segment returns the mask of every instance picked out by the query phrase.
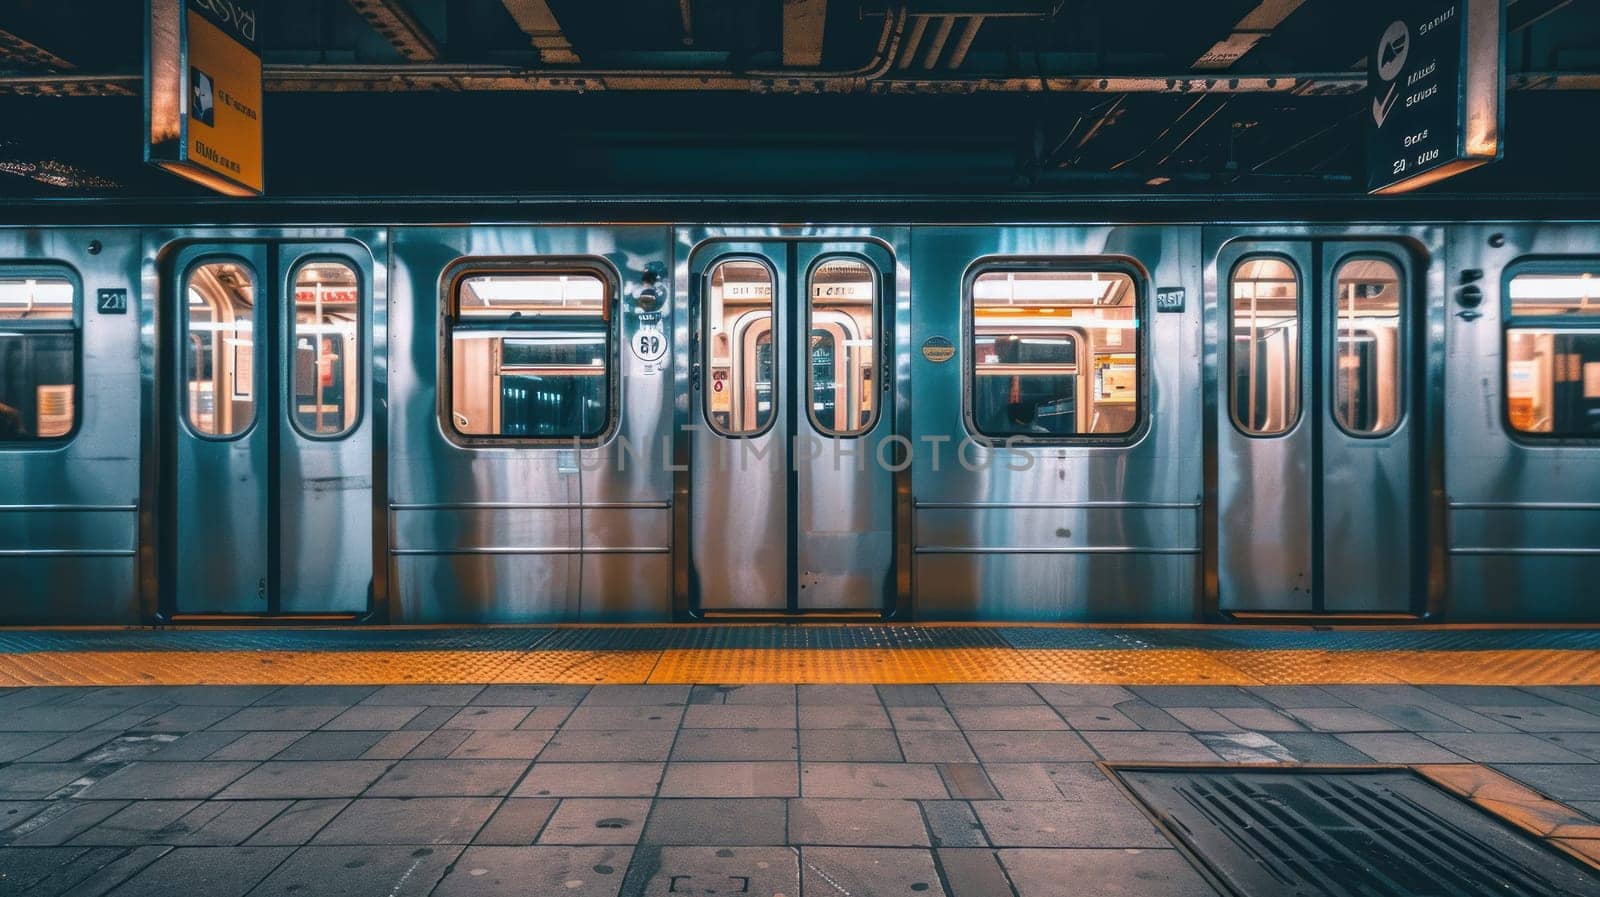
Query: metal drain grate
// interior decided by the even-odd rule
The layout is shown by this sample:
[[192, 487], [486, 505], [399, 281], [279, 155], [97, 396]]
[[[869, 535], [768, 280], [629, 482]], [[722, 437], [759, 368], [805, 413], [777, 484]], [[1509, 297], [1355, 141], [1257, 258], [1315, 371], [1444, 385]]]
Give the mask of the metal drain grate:
[[1413, 774], [1398, 770], [1301, 770], [1123, 769], [1117, 772], [1132, 791], [1197, 860], [1240, 897], [1586, 897], [1600, 894], [1600, 877]]

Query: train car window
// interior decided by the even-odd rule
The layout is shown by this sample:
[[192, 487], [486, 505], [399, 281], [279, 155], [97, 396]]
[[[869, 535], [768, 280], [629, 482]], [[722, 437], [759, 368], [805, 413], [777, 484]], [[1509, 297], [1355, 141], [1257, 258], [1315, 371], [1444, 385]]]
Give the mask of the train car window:
[[197, 264], [188, 274], [185, 293], [182, 352], [185, 384], [185, 413], [191, 429], [202, 436], [224, 438], [240, 435], [252, 425], [256, 412], [256, 382], [254, 356], [255, 276], [247, 265], [230, 259]]
[[1587, 270], [1567, 270], [1559, 272], [1518, 272], [1509, 280], [1509, 311], [1505, 335], [1506, 419], [1512, 429], [1523, 434], [1559, 437], [1600, 437], [1600, 278]]
[[823, 260], [813, 268], [809, 283], [809, 340], [810, 362], [807, 367], [809, 413], [818, 431], [831, 436], [856, 436], [871, 430], [877, 414], [875, 369], [877, 361], [875, 327], [878, 311], [878, 292], [876, 272], [868, 263], [854, 257], [834, 257]]
[[1388, 433], [1398, 425], [1402, 411], [1402, 315], [1403, 303], [1401, 275], [1394, 263], [1382, 258], [1359, 257], [1344, 261], [1338, 268], [1335, 281], [1334, 416], [1340, 427], [1355, 436], [1373, 436]]
[[1235, 425], [1244, 433], [1257, 436], [1271, 436], [1288, 432], [1298, 420], [1300, 408], [1299, 359], [1301, 309], [1299, 275], [1284, 258], [1272, 256], [1250, 256], [1238, 261], [1231, 274], [1229, 312], [1232, 337], [1230, 354], [1231, 404]]
[[716, 263], [708, 278], [704, 320], [705, 417], [716, 432], [731, 436], [752, 436], [766, 431], [775, 419], [775, 362], [772, 339], [776, 292], [773, 272], [765, 263], [752, 259], [730, 259]]
[[291, 420], [300, 432], [310, 437], [337, 438], [355, 428], [360, 412], [361, 376], [360, 329], [360, 285], [355, 270], [348, 264], [334, 259], [305, 263], [296, 272], [294, 280], [294, 310], [291, 358], [292, 407]]
[[1117, 270], [988, 270], [975, 277], [971, 289], [971, 411], [974, 428], [984, 435], [1004, 437], [1122, 436], [1132, 432], [1138, 424], [1140, 354], [1138, 292], [1132, 277]]
[[78, 363], [77, 291], [73, 281], [60, 273], [14, 274], [0, 270], [0, 443], [29, 443], [67, 438], [73, 430], [77, 419]]
[[606, 431], [612, 418], [612, 389], [610, 288], [606, 280], [593, 271], [479, 273], [458, 278], [451, 332], [451, 423], [456, 432], [468, 436], [545, 439], [596, 439]]

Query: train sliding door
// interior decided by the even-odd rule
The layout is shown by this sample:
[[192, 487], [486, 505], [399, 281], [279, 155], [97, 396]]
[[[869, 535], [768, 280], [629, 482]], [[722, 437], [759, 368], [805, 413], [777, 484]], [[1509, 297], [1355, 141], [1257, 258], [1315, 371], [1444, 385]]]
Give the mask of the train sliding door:
[[1412, 347], [1415, 303], [1410, 254], [1400, 243], [1345, 241], [1245, 241], [1227, 242], [1216, 254], [1215, 433], [1214, 539], [1218, 606], [1224, 612], [1406, 614], [1423, 601], [1418, 575], [1424, 564], [1419, 434], [1411, 397], [1419, 370]]
[[163, 394], [161, 580], [167, 584], [161, 608], [168, 615], [360, 614], [368, 609], [372, 566], [372, 440], [363, 406], [369, 390], [370, 355], [366, 342], [372, 264], [370, 252], [356, 243], [251, 243], [183, 245], [166, 259], [163, 310]]
[[892, 432], [892, 414], [886, 412], [891, 344], [886, 325], [894, 284], [892, 256], [882, 244], [853, 241], [717, 242], [701, 244], [690, 261], [696, 308], [691, 356], [691, 567], [699, 612], [879, 611], [891, 603], [893, 455], [880, 464], [879, 442]]

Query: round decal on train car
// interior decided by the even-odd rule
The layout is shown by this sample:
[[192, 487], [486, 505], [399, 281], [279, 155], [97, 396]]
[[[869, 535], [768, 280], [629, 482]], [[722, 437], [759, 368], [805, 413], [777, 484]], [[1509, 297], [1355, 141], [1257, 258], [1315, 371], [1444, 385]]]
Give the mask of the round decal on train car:
[[667, 338], [661, 328], [652, 326], [640, 327], [631, 340], [632, 348], [637, 357], [646, 362], [659, 362], [667, 352]]
[[925, 340], [921, 348], [922, 353], [925, 359], [934, 363], [945, 363], [955, 356], [955, 348], [950, 339], [942, 336], [932, 336]]

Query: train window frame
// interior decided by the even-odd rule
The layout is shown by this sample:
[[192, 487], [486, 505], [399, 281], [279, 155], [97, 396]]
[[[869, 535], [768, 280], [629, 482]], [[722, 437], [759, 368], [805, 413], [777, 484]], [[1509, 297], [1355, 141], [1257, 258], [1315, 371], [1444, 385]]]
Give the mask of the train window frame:
[[66, 432], [56, 436], [24, 439], [0, 439], [0, 452], [46, 452], [62, 450], [75, 441], [83, 426], [86, 413], [83, 361], [85, 336], [84, 291], [83, 281], [76, 269], [64, 263], [43, 261], [18, 264], [0, 264], [0, 277], [26, 279], [30, 277], [60, 279], [66, 281], [73, 291], [72, 310], [68, 317], [33, 320], [0, 319], [0, 330], [26, 334], [40, 333], [70, 334], [72, 338], [73, 416], [72, 424]]
[[[596, 448], [611, 440], [619, 429], [622, 413], [620, 339], [622, 276], [608, 259], [600, 256], [470, 256], [457, 259], [446, 265], [440, 277], [437, 332], [439, 365], [436, 386], [436, 424], [444, 438], [456, 445], [468, 449], [519, 448], [549, 449]], [[514, 276], [519, 274], [543, 276], [574, 274], [597, 277], [606, 293], [601, 305], [606, 337], [606, 396], [608, 413], [604, 425], [595, 435], [550, 437], [467, 434], [457, 429], [454, 411], [454, 331], [462, 319], [459, 310], [460, 286], [472, 276]]]
[[[1308, 304], [1307, 276], [1292, 256], [1282, 251], [1246, 251], [1233, 260], [1226, 279], [1219, 292], [1227, 299], [1220, 307], [1219, 333], [1225, 334], [1227, 344], [1226, 399], [1230, 421], [1238, 434], [1249, 439], [1271, 440], [1288, 438], [1298, 430], [1305, 418], [1306, 384], [1304, 356], [1309, 339], [1306, 333]], [[1238, 417], [1234, 381], [1236, 342], [1233, 335], [1234, 323], [1234, 284], [1238, 270], [1246, 263], [1262, 259], [1275, 259], [1286, 265], [1295, 275], [1297, 340], [1295, 414], [1283, 429], [1269, 432], [1251, 430]]]
[[[691, 362], [703, 371], [700, 407], [701, 416], [708, 429], [719, 437], [727, 439], [756, 439], [770, 434], [784, 415], [780, 389], [785, 378], [777, 365], [778, 337], [783, 305], [783, 284], [771, 259], [758, 253], [733, 251], [712, 256], [703, 265], [696, 305], [697, 325], [695, 329], [698, 344], [692, 352]], [[731, 432], [715, 424], [710, 406], [712, 391], [709, 385], [711, 374], [708, 351], [711, 341], [711, 318], [707, 312], [713, 273], [722, 265], [731, 262], [755, 262], [766, 270], [772, 287], [770, 325], [774, 342], [774, 364], [773, 409], [764, 426], [756, 430], [741, 432]]]
[[290, 298], [288, 305], [287, 338], [282, 341], [288, 370], [287, 384], [292, 384], [295, 371], [295, 342], [298, 331], [298, 299], [296, 293], [296, 282], [301, 270], [313, 265], [339, 264], [353, 273], [356, 283], [356, 344], [355, 359], [361, 370], [356, 380], [356, 412], [352, 421], [338, 432], [329, 434], [316, 434], [308, 432], [302, 427], [293, 405], [292, 385], [284, 389], [281, 399], [285, 402], [288, 420], [296, 434], [306, 439], [322, 442], [338, 442], [349, 438], [360, 430], [365, 420], [367, 384], [366, 367], [370, 306], [367, 278], [361, 265], [353, 258], [335, 253], [305, 255], [298, 258], [286, 275], [285, 289]]
[[207, 265], [222, 262], [236, 263], [249, 271], [255, 292], [252, 304], [252, 380], [256, 380], [258, 323], [262, 332], [268, 325], [262, 316], [263, 294], [267, 286], [253, 263], [241, 254], [230, 252], [214, 252], [197, 256], [186, 265], [178, 282], [180, 314], [176, 330], [182, 344], [174, 349], [180, 354], [177, 360], [177, 378], [181, 391], [178, 407], [178, 417], [190, 435], [197, 439], [221, 443], [243, 440], [261, 424], [263, 397], [256, 383], [252, 382], [251, 420], [245, 428], [225, 434], [207, 434], [195, 427], [191, 416], [189, 368], [186, 349], [190, 332], [190, 316], [188, 298], [190, 283], [196, 270]]
[[1525, 274], [1557, 275], [1590, 273], [1600, 275], [1600, 256], [1527, 256], [1513, 260], [1503, 267], [1500, 283], [1499, 385], [1501, 390], [1498, 413], [1503, 432], [1513, 441], [1529, 447], [1591, 446], [1600, 444], [1600, 434], [1544, 433], [1519, 429], [1512, 423], [1510, 413], [1510, 379], [1509, 364], [1512, 333], [1517, 330], [1544, 330], [1561, 329], [1600, 334], [1600, 315], [1571, 317], [1558, 315], [1515, 314], [1510, 285], [1517, 276]]
[[[986, 256], [971, 263], [964, 274], [961, 292], [961, 339], [957, 351], [962, 380], [962, 421], [967, 434], [982, 444], [999, 445], [1015, 439], [1028, 446], [1068, 446], [1125, 448], [1143, 441], [1149, 430], [1150, 331], [1153, 316], [1149, 307], [1149, 275], [1145, 268], [1132, 256], [1112, 255], [1104, 256]], [[1077, 433], [1070, 435], [1018, 433], [992, 434], [981, 428], [976, 418], [976, 309], [975, 284], [982, 275], [996, 273], [1037, 273], [1041, 272], [1118, 274], [1129, 278], [1134, 315], [1135, 383], [1134, 420], [1129, 429], [1115, 433]], [[1078, 356], [1082, 357], [1082, 333], [1072, 333]]]
[[1337, 377], [1339, 327], [1338, 286], [1340, 272], [1351, 261], [1382, 261], [1395, 271], [1398, 283], [1396, 340], [1398, 373], [1395, 399], [1397, 408], [1393, 422], [1385, 429], [1366, 432], [1352, 430], [1346, 427], [1336, 412], [1336, 383], [1330, 383], [1327, 392], [1327, 412], [1339, 431], [1349, 437], [1359, 439], [1381, 439], [1394, 435], [1407, 421], [1411, 410], [1410, 393], [1412, 384], [1411, 319], [1411, 295], [1410, 272], [1402, 260], [1391, 254], [1368, 250], [1358, 250], [1336, 256], [1328, 270], [1328, 305], [1322, 310], [1328, 313], [1328, 341], [1325, 349], [1333, 366], [1329, 373]]
[[874, 380], [868, 388], [874, 393], [871, 415], [865, 423], [851, 431], [841, 431], [824, 425], [817, 419], [814, 404], [815, 391], [814, 368], [808, 357], [803, 363], [805, 369], [803, 402], [808, 419], [817, 432], [830, 439], [858, 439], [866, 437], [877, 427], [880, 420], [883, 403], [876, 394], [882, 390], [883, 347], [881, 338], [884, 328], [882, 324], [885, 287], [885, 272], [867, 256], [858, 252], [820, 252], [807, 267], [803, 301], [805, 308], [803, 323], [808, 342], [815, 323], [816, 300], [812, 295], [813, 280], [820, 267], [837, 260], [854, 260], [865, 266], [871, 274], [873, 294], [871, 299], [870, 318], [874, 330], [871, 337], [872, 356], [869, 366]]

